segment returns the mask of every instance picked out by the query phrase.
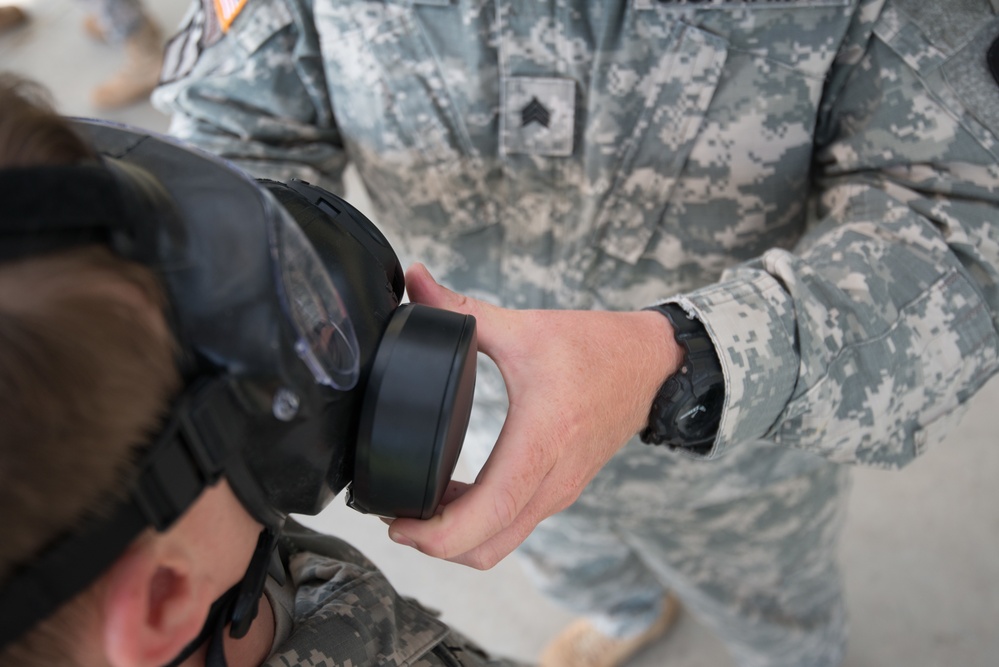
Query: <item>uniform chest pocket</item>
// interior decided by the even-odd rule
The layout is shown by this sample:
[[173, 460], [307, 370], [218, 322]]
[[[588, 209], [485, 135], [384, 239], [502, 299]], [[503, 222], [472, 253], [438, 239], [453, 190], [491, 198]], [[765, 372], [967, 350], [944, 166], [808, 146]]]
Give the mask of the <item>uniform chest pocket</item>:
[[[634, 111], [630, 118], [597, 109], [587, 134], [596, 137], [603, 133], [600, 123], [611, 122], [620, 127], [630, 128], [618, 145], [612, 148], [611, 159], [604, 162], [605, 173], [612, 179], [610, 194], [605, 199], [598, 215], [599, 245], [606, 254], [633, 265], [642, 254], [654, 232], [694, 143], [715, 90], [726, 59], [727, 45], [724, 39], [679, 21], [670, 27], [661, 43], [666, 47], [655, 57], [648, 60], [645, 71], [609, 71], [607, 85], [616, 104], [624, 99]], [[621, 88], [621, 95], [613, 95], [615, 86]]]

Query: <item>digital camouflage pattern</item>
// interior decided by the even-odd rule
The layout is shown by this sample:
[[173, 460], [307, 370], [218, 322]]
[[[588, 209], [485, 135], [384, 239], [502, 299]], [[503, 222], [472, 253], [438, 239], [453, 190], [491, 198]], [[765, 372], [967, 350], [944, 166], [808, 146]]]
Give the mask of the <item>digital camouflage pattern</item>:
[[[818, 484], [844, 474], [833, 462], [900, 468], [943, 437], [969, 398], [997, 369], [999, 290], [999, 88], [988, 72], [985, 52], [999, 34], [998, 3], [987, 0], [680, 0], [481, 2], [466, 0], [251, 0], [223, 37], [211, 12], [192, 7], [189, 26], [172, 43], [156, 103], [173, 117], [171, 131], [264, 177], [297, 177], [341, 191], [343, 169], [353, 162], [372, 197], [375, 218], [405, 259], [423, 260], [443, 284], [477, 297], [517, 308], [637, 309], [662, 300], [677, 301], [702, 319], [716, 345], [726, 378], [726, 403], [711, 460], [631, 442], [602, 470], [572, 510], [547, 522], [524, 546], [540, 572], [557, 582], [560, 574], [537, 560], [580, 535], [574, 512], [591, 517], [589, 531], [605, 525], [655, 525], [663, 537], [675, 527], [686, 539], [635, 561], [720, 628], [740, 616], [746, 637], [725, 636], [740, 664], [798, 665], [810, 645], [815, 665], [835, 664], [838, 594], [831, 560], [843, 484]], [[721, 567], [678, 567], [667, 558], [693, 562], [709, 553], [736, 573], [757, 562], [759, 581], [782, 582], [788, 534], [828, 578], [821, 586], [779, 586], [783, 604], [719, 591]], [[482, 368], [469, 446], [483, 459], [502, 422], [504, 391], [495, 368]], [[810, 615], [827, 619], [823, 645], [817, 631], [761, 657], [754, 646], [805, 621], [767, 612], [814, 593]], [[736, 543], [725, 531], [760, 532], [762, 518], [741, 510], [747, 498], [765, 498], [771, 542], [768, 558], [711, 545]], [[576, 564], [597, 580], [647, 576], [573, 551]], [[581, 608], [600, 609], [596, 595], [581, 603], [568, 583], [552, 592]], [[806, 531], [804, 510], [827, 519], [827, 528]], [[691, 515], [725, 511], [691, 532]], [[645, 539], [601, 531], [607, 545]], [[787, 495], [786, 485], [799, 485], [802, 496]], [[805, 493], [814, 484], [828, 495]]]
[[[999, 32], [989, 0], [843, 2], [835, 0], [664, 2], [508, 2], [253, 0], [225, 39], [203, 52], [191, 73], [158, 91], [156, 100], [175, 117], [172, 132], [265, 175], [302, 178], [336, 188], [348, 159], [356, 164], [391, 237], [453, 287], [515, 307], [633, 309], [676, 294], [702, 318], [716, 342], [727, 377], [728, 400], [715, 454], [761, 436], [843, 460], [899, 467], [938, 438], [938, 423], [956, 410], [996, 367], [998, 123], [975, 110], [999, 99], [999, 91], [986, 70], [982, 40]], [[553, 113], [548, 137], [518, 120], [526, 98], [536, 98]], [[572, 153], [564, 156], [566, 133], [572, 137]]]
[[705, 621], [721, 638], [740, 667], [807, 667], [840, 665], [846, 648], [846, 618], [840, 576], [834, 555], [846, 505], [831, 499], [845, 499], [849, 475], [845, 466], [824, 466], [806, 475], [778, 482], [754, 493], [715, 505], [669, 512], [665, 519], [648, 512], [619, 512], [585, 498], [552, 521], [543, 522], [522, 546], [528, 573], [541, 590], [570, 608], [586, 614], [606, 634], [628, 633], [648, 626], [657, 616], [665, 595], [664, 584], [683, 600], [686, 609]]
[[514, 662], [489, 659], [481, 649], [437, 619], [435, 615], [414, 601], [400, 596], [373, 563], [350, 545], [334, 537], [318, 534], [290, 521], [282, 535], [281, 547], [287, 578], [283, 585], [269, 579], [266, 590], [275, 612], [275, 648], [264, 667], [361, 667], [367, 665], [390, 667], [518, 667]]

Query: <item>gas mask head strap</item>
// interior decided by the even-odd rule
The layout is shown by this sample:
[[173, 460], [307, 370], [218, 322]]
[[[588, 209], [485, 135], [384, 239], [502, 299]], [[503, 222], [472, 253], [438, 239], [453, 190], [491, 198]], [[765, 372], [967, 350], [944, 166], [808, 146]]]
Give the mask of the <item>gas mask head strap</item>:
[[[93, 582], [147, 526], [162, 532], [169, 528], [195, 501], [205, 488], [218, 480], [221, 471], [202, 444], [195, 429], [187, 418], [189, 411], [181, 407], [141, 459], [139, 474], [129, 499], [122, 502], [106, 515], [90, 517], [58, 539], [31, 562], [14, 571], [0, 587], [0, 648], [19, 637]], [[229, 393], [202, 387], [198, 393], [210, 392], [209, 400], [223, 400]], [[184, 403], [193, 400], [187, 391], [178, 401]], [[206, 400], [199, 395], [198, 402]]]
[[[77, 165], [8, 168], [0, 171], [0, 201], [4, 202], [4, 220], [0, 235], [6, 237], [0, 247], [0, 262], [93, 243], [106, 244], [123, 257], [136, 258], [137, 253], [146, 254], [152, 239], [140, 238], [144, 226], [134, 224], [136, 214], [148, 211], [157, 218], [170, 214], [173, 208], [165, 193], [160, 197], [153, 181], [130, 173], [130, 179], [142, 185], [136, 185], [146, 191], [141, 196], [122, 185], [126, 181], [114, 172], [136, 170], [110, 159]], [[18, 236], [16, 242], [11, 242], [13, 236]]]

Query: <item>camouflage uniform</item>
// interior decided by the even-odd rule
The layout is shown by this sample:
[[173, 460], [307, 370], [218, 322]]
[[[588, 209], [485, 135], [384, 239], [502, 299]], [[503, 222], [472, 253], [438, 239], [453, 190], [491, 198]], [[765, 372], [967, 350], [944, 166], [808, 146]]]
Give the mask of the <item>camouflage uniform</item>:
[[283, 584], [269, 579], [265, 590], [275, 612], [275, 646], [264, 667], [363, 667], [368, 666], [393, 667], [517, 667], [513, 662], [491, 659], [478, 647], [451, 629], [415, 601], [399, 596], [378, 569], [358, 551], [339, 539], [317, 533], [289, 521], [281, 541], [287, 577]]
[[[718, 436], [710, 452], [677, 452], [630, 443], [606, 466], [571, 509], [543, 523], [522, 548], [544, 589], [619, 636], [639, 631], [655, 616], [663, 589], [671, 589], [721, 633], [739, 665], [836, 665], [845, 641], [843, 605], [834, 556], [849, 463], [898, 468], [941, 439], [968, 399], [997, 368], [999, 293], [999, 83], [990, 75], [985, 53], [999, 34], [999, 0], [679, 0], [476, 2], [469, 0], [251, 0], [224, 36], [212, 15], [193, 7], [189, 26], [169, 47], [163, 85], [153, 100], [173, 117], [171, 131], [262, 176], [303, 178], [339, 190], [343, 168], [352, 161], [371, 194], [378, 222], [408, 259], [422, 259], [445, 285], [515, 308], [636, 309], [664, 299], [679, 302], [703, 321], [717, 348], [726, 380], [726, 401]], [[503, 387], [494, 368], [482, 369], [469, 449], [493, 442], [503, 416]]]

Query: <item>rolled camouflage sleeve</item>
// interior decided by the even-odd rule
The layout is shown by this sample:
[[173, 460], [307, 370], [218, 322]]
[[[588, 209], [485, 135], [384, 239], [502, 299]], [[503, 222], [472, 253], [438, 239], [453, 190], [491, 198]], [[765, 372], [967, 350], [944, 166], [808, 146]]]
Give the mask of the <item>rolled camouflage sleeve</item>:
[[255, 0], [246, 3], [224, 33], [215, 11], [196, 1], [178, 34], [167, 45], [162, 81], [152, 98], [156, 107], [171, 116], [170, 134], [233, 162], [254, 176], [284, 180], [295, 177], [342, 192], [342, 175], [347, 159], [331, 108], [320, 46], [311, 15], [312, 5], [294, 0]]
[[990, 71], [986, 54], [999, 37], [999, 18], [989, 2], [924, 3], [917, 0], [863, 2], [826, 85], [813, 167], [815, 223], [795, 249], [772, 250], [725, 273], [720, 282], [676, 299], [705, 323], [720, 356], [727, 383], [726, 404], [712, 457], [741, 442], [762, 438], [815, 452], [836, 461], [899, 468], [943, 436], [962, 413], [962, 406], [999, 367], [999, 82]]

